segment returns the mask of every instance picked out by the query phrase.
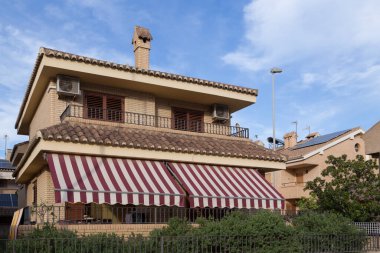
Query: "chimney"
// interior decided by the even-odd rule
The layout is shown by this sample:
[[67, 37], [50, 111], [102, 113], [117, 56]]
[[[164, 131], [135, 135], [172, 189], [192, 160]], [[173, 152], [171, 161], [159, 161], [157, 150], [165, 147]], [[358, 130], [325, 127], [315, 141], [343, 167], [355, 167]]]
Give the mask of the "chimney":
[[138, 26], [135, 26], [134, 31], [132, 42], [134, 48], [135, 60], [135, 67], [145, 69], [149, 69], [149, 62], [150, 54], [151, 40], [153, 39], [150, 33], [149, 29]]
[[285, 142], [284, 147], [285, 149], [290, 148], [296, 145], [297, 143], [297, 135], [295, 131], [291, 131], [293, 132], [286, 133], [284, 136], [284, 144]]
[[314, 138], [318, 136], [320, 136], [319, 132], [312, 132], [314, 133], [310, 133], [310, 134], [306, 136], [306, 139], [309, 140]]

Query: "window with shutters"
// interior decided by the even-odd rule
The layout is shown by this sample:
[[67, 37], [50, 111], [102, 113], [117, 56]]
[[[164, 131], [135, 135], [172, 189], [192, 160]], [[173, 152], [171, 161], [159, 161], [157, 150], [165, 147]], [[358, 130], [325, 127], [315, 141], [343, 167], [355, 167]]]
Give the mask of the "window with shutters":
[[85, 93], [85, 110], [84, 114], [86, 118], [104, 120], [118, 122], [123, 122], [124, 110], [124, 98], [120, 97], [102, 94], [94, 93]]
[[34, 206], [37, 205], [37, 180], [35, 180], [33, 184], [33, 189], [32, 187], [33, 191], [33, 203], [32, 203]]
[[179, 108], [173, 108], [172, 111], [172, 128], [179, 130], [189, 131], [196, 132], [203, 132], [203, 116], [204, 116], [203, 112], [190, 110]]

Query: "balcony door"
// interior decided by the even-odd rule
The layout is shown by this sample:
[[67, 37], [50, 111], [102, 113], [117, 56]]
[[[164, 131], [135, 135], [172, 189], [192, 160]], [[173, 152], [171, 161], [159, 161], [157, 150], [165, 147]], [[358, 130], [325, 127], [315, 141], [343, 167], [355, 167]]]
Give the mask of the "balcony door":
[[172, 128], [174, 129], [187, 131], [198, 132], [203, 132], [203, 121], [204, 113], [200, 111], [189, 110], [181, 108], [172, 108]]
[[97, 93], [93, 93], [85, 92], [85, 102], [84, 100], [85, 107], [84, 114], [86, 118], [103, 120], [117, 122], [123, 122], [124, 116], [124, 98], [122, 97], [108, 95], [104, 94]]

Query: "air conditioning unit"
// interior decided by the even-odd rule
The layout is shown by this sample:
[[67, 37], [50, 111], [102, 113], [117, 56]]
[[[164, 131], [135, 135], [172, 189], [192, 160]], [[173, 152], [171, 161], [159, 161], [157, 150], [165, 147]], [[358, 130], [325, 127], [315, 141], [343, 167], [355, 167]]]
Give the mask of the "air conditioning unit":
[[213, 109], [213, 119], [218, 121], [221, 120], [229, 120], [229, 109], [227, 105], [219, 104], [214, 104]]
[[60, 95], [69, 96], [73, 96], [80, 95], [80, 80], [78, 77], [74, 77], [62, 75], [57, 75], [57, 93]]

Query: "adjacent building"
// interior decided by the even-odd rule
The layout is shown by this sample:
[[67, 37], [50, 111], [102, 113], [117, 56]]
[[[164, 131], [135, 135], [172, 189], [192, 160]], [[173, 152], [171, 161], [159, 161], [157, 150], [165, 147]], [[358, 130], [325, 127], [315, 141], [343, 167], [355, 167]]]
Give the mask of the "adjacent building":
[[363, 137], [365, 144], [365, 152], [367, 156], [368, 154], [372, 158], [376, 160], [380, 171], [380, 121], [379, 121], [369, 129], [366, 132]]
[[8, 160], [4, 159], [0, 159], [0, 239], [6, 239], [8, 234], [10, 224], [12, 219], [13, 213], [18, 207], [18, 201], [16, 193], [18, 187], [12, 175], [14, 169], [12, 165]]
[[59, 224], [126, 223], [164, 223], [169, 217], [180, 215], [192, 219], [204, 214], [236, 209], [284, 209], [284, 199], [262, 176], [267, 172], [285, 169], [285, 156], [267, 149], [249, 140], [249, 129], [236, 125], [231, 127], [231, 114], [255, 103], [258, 91], [254, 89], [153, 70], [149, 66], [152, 37], [148, 29], [136, 26], [132, 41], [135, 57], [135, 66], [115, 63], [46, 48], [40, 48], [15, 126], [19, 134], [29, 136], [29, 142], [17, 145], [12, 159], [17, 159], [16, 182], [25, 186], [20, 192], [23, 205], [31, 217], [30, 222], [40, 222], [33, 215], [41, 205], [55, 206], [54, 214], [50, 211], [38, 217], [43, 220], [54, 218]]
[[311, 181], [315, 178], [322, 175], [321, 173], [327, 166], [325, 162], [329, 155], [339, 156], [346, 154], [349, 159], [355, 159], [357, 155], [365, 156], [363, 136], [364, 132], [361, 128], [354, 128], [323, 135], [316, 132], [308, 135], [305, 140], [297, 142], [297, 136], [296, 132], [291, 132], [284, 135], [284, 147], [280, 152], [287, 156], [286, 170], [273, 172], [270, 179], [278, 191], [283, 195], [286, 200], [286, 210], [297, 210], [297, 201], [304, 197], [309, 197], [309, 192], [304, 190], [306, 182]]

